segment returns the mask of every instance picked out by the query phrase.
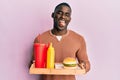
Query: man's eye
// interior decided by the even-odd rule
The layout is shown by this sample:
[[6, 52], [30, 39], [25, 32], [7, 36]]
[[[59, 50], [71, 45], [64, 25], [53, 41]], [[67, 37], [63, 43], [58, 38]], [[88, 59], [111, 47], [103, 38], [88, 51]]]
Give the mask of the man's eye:
[[71, 15], [69, 13], [65, 13], [67, 14], [65, 15], [69, 17]]
[[62, 12], [57, 12], [57, 14], [62, 14]]

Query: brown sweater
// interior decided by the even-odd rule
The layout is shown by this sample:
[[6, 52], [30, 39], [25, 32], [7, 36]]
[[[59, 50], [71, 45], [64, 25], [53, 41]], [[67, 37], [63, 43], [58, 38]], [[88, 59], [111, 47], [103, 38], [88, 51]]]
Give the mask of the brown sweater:
[[[62, 35], [62, 39], [59, 41], [56, 37], [56, 36], [52, 34], [50, 30], [48, 31], [47, 31], [42, 34], [37, 36], [34, 42], [36, 43], [40, 43], [38, 42], [47, 44], [51, 42], [52, 42], [53, 46], [55, 50], [55, 62], [63, 62], [63, 59], [67, 57], [73, 57], [78, 59], [78, 62], [82, 61], [86, 61], [89, 62], [88, 59], [88, 57], [86, 51], [86, 46], [84, 38], [80, 35], [70, 30], [69, 29], [65, 35]], [[64, 75], [44, 75], [44, 80], [75, 80], [75, 76], [71, 75], [66, 76]]]

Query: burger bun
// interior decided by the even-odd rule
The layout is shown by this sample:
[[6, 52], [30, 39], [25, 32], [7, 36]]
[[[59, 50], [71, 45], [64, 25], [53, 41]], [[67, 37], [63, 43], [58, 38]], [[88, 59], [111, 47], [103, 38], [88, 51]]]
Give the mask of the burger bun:
[[64, 68], [67, 69], [76, 69], [77, 63], [75, 58], [70, 57], [66, 57], [63, 61]]

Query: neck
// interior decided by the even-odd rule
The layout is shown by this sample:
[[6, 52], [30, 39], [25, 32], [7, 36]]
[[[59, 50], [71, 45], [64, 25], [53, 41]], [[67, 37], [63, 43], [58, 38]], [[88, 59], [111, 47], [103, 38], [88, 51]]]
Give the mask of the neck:
[[65, 30], [61, 30], [53, 29], [51, 30], [52, 34], [57, 35], [63, 35], [67, 33], [67, 29]]

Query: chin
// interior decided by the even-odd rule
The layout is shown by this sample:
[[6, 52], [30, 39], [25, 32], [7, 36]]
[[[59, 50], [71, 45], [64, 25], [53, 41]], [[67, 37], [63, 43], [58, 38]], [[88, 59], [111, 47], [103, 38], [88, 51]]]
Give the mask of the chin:
[[68, 29], [66, 28], [68, 27], [64, 26], [60, 27], [62, 26], [58, 26], [58, 28], [60, 31]]

